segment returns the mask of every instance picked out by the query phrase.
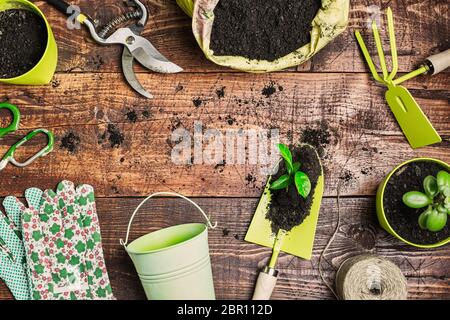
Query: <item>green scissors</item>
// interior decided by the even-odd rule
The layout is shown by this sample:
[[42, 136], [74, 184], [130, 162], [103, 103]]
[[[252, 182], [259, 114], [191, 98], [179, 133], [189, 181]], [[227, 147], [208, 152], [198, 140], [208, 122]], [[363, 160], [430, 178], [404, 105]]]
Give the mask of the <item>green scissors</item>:
[[[19, 141], [12, 146], [3, 157], [0, 161], [0, 171], [4, 169], [8, 163], [10, 163], [18, 167], [25, 167], [29, 165], [37, 159], [44, 156], [48, 154], [53, 150], [54, 142], [54, 137], [52, 133], [47, 130], [43, 129], [36, 129], [29, 133]], [[21, 146], [25, 143], [33, 139], [36, 135], [41, 133], [44, 134], [48, 137], [48, 145], [24, 162], [18, 162], [14, 157], [15, 152], [17, 148]], [[0, 138], [4, 137], [9, 133], [17, 131], [19, 127], [20, 119], [20, 112], [18, 108], [14, 105], [5, 102], [0, 104], [0, 109], [6, 109], [10, 111], [12, 115], [12, 122], [8, 127], [4, 128], [0, 128]]]

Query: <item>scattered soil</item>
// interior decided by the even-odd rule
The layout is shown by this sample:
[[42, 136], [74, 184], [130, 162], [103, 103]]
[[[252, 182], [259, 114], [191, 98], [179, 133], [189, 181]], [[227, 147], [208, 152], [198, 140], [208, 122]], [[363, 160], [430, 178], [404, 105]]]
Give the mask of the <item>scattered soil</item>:
[[383, 201], [385, 214], [392, 228], [403, 238], [411, 242], [418, 244], [435, 244], [449, 237], [450, 235], [450, 227], [448, 222], [444, 229], [438, 232], [431, 232], [420, 228], [418, 224], [418, 218], [424, 209], [412, 209], [403, 204], [402, 198], [405, 193], [409, 191], [419, 191], [424, 192], [423, 187], [423, 180], [426, 176], [431, 175], [436, 176], [438, 172], [446, 169], [436, 163], [424, 161], [412, 163], [405, 166], [398, 170], [391, 178], [386, 187]]
[[[313, 147], [307, 146], [302, 146], [294, 149], [293, 154], [293, 160], [301, 162], [301, 170], [307, 174], [311, 182], [311, 194], [305, 199], [300, 196], [294, 186], [289, 186], [287, 193], [285, 189], [271, 191], [272, 195], [272, 201], [266, 217], [272, 222], [272, 229], [275, 234], [281, 229], [289, 231], [294, 227], [300, 225], [309, 214], [314, 198], [314, 191], [317, 185], [318, 178], [321, 174], [321, 170], [320, 161]], [[280, 166], [278, 173], [273, 177], [272, 181], [278, 179], [281, 175], [285, 173], [284, 161]]]
[[112, 124], [108, 124], [107, 130], [100, 136], [99, 137], [99, 144], [101, 144], [108, 138], [109, 143], [111, 148], [119, 147], [124, 141], [124, 135], [116, 125]]
[[325, 151], [328, 146], [331, 142], [332, 135], [329, 128], [328, 124], [325, 122], [321, 122], [319, 128], [311, 128], [309, 127], [302, 131], [301, 141], [304, 143], [309, 144], [315, 147], [320, 157], [323, 158], [325, 155]]
[[45, 51], [47, 44], [47, 29], [44, 21], [40, 16], [30, 11], [21, 9], [13, 9], [0, 12], [0, 78], [11, 78], [19, 76], [31, 70], [41, 59]]
[[195, 107], [197, 107], [197, 108], [201, 106], [203, 102], [203, 100], [199, 97], [195, 98], [192, 101]]
[[129, 122], [136, 123], [136, 122], [138, 119], [138, 117], [136, 111], [132, 110], [130, 110], [130, 111], [126, 113], [126, 117]]
[[221, 88], [216, 90], [216, 94], [219, 99], [221, 99], [225, 97], [225, 87], [221, 87]]
[[224, 55], [241, 56], [251, 59], [274, 61], [300, 48], [310, 42], [311, 23], [321, 5], [321, 0], [220, 0], [214, 11], [215, 17], [211, 37], [211, 47], [215, 55]]
[[80, 137], [73, 133], [74, 132], [69, 132], [61, 139], [61, 143], [60, 147], [67, 150], [71, 153], [75, 153], [78, 149], [81, 141]]
[[236, 121], [237, 120], [230, 115], [227, 115], [225, 118], [226, 121], [228, 125], [233, 125]]
[[350, 185], [351, 183], [355, 178], [354, 174], [350, 171], [346, 169], [340, 174], [339, 179], [343, 182], [344, 186]]
[[262, 89], [261, 93], [267, 98], [268, 98], [274, 94], [275, 93], [276, 93], [275, 83], [274, 82], [270, 82], [269, 84]]
[[145, 109], [142, 113], [143, 117], [147, 119], [151, 117], [151, 115], [150, 111], [146, 110]]

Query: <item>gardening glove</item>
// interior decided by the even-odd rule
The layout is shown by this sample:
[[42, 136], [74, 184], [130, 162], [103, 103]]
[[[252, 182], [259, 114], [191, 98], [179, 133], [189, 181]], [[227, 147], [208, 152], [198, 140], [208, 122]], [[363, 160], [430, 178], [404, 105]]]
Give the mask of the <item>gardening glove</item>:
[[84, 267], [84, 261], [79, 252], [83, 253], [83, 241], [79, 226], [81, 220], [74, 210], [73, 203], [61, 206], [56, 193], [51, 190], [46, 190], [42, 197], [40, 209], [31, 207], [25, 210], [22, 216], [22, 223], [24, 243], [27, 254], [27, 261], [30, 272], [32, 300], [84, 299], [87, 295], [87, 280], [82, 278]]
[[33, 299], [85, 299], [112, 298], [108, 277], [103, 275], [106, 271], [102, 251], [98, 249], [97, 242], [100, 242], [100, 236], [94, 232], [98, 229], [90, 225], [98, 222], [95, 211], [87, 212], [92, 209], [93, 195], [89, 197], [90, 192], [82, 193], [88, 189], [79, 188], [78, 196], [72, 183], [64, 181], [58, 185], [56, 194], [53, 190], [45, 191], [42, 198], [40, 210], [29, 210], [24, 213], [22, 218], [25, 247], [27, 251], [27, 257], [31, 275]]
[[[30, 286], [24, 246], [23, 246], [21, 230], [21, 216], [26, 207], [15, 197], [9, 196], [3, 200], [3, 204], [8, 216], [4, 216], [0, 211], [0, 278], [2, 278], [17, 300], [30, 300]], [[24, 193], [29, 206], [39, 206], [42, 194], [42, 191], [38, 189], [29, 189]]]
[[114, 299], [107, 271], [102, 247], [100, 227], [96, 207], [94, 191], [93, 187], [89, 185], [81, 185], [76, 188], [72, 182], [66, 181], [62, 181], [58, 187], [58, 192], [67, 199], [71, 199], [75, 196], [75, 210], [79, 211], [79, 214], [82, 220], [83, 226], [82, 232], [86, 246], [85, 260], [85, 264], [89, 288], [90, 288], [91, 299], [97, 300], [106, 299]]

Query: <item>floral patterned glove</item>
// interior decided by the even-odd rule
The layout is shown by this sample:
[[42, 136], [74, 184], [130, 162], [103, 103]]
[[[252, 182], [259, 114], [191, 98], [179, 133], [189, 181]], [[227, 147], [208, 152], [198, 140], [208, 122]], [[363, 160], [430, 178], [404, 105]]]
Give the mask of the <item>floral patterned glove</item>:
[[[27, 208], [17, 198], [10, 196], [3, 200], [3, 204], [8, 216], [4, 216], [0, 211], [0, 277], [3, 279], [15, 298], [18, 300], [30, 300], [30, 286], [26, 261], [25, 250], [22, 242], [21, 223], [21, 218], [22, 212]], [[32, 207], [39, 207], [42, 194], [41, 190], [33, 188], [26, 190], [25, 194], [28, 205]]]
[[32, 294], [33, 299], [113, 299], [101, 247], [101, 239], [96, 212], [94, 194], [91, 186], [80, 186], [76, 191], [72, 182], [64, 181], [58, 185], [56, 194], [53, 190], [46, 190], [42, 197], [40, 210], [31, 207], [25, 211], [22, 217], [22, 222], [24, 241], [30, 273]]
[[88, 282], [92, 299], [114, 299], [104, 259], [104, 256], [102, 247], [100, 227], [97, 212], [93, 187], [89, 185], [80, 185], [75, 189], [73, 183], [64, 180], [58, 187], [58, 191], [61, 187], [61, 194], [69, 198], [75, 193], [76, 210], [79, 210], [79, 214], [83, 222], [83, 234], [86, 245], [85, 263]]

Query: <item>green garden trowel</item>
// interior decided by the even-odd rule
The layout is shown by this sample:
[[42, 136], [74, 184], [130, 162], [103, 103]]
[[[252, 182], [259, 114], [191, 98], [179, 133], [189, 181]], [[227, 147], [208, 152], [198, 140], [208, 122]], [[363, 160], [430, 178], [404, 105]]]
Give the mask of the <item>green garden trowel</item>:
[[441, 142], [442, 139], [433, 127], [429, 120], [411, 94], [405, 87], [400, 86], [401, 83], [422, 74], [437, 74], [450, 66], [450, 49], [439, 54], [429, 57], [420, 68], [394, 80], [398, 70], [398, 59], [392, 10], [388, 7], [387, 14], [388, 28], [392, 59], [392, 71], [388, 73], [385, 57], [377, 25], [375, 21], [372, 22], [372, 27], [382, 72], [383, 78], [378, 74], [372, 59], [359, 31], [355, 32], [356, 37], [371, 72], [375, 80], [387, 86], [388, 90], [385, 95], [389, 106], [411, 146], [414, 149]]
[[[277, 281], [278, 271], [276, 268], [277, 259], [281, 251], [302, 258], [309, 260], [311, 259], [316, 229], [324, 188], [323, 168], [322, 173], [318, 178], [317, 185], [311, 194], [313, 197], [313, 202], [311, 207], [309, 216], [300, 225], [295, 227], [290, 231], [280, 230], [276, 236], [273, 232], [270, 221], [266, 218], [271, 200], [270, 184], [272, 176], [270, 176], [259, 202], [253, 218], [245, 238], [245, 241], [272, 248], [272, 255], [268, 265], [260, 273], [256, 285], [253, 297], [253, 300], [269, 300]], [[317, 158], [320, 164], [320, 159], [316, 152]]]

